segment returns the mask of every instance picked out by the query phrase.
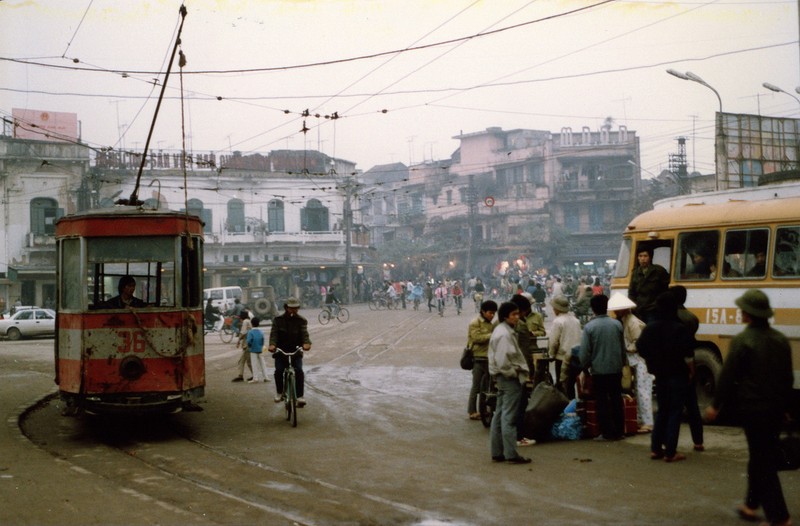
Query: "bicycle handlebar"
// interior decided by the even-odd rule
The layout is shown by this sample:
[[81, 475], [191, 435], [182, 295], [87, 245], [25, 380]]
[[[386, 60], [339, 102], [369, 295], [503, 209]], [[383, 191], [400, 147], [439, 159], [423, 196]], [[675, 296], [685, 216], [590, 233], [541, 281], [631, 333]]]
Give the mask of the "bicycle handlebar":
[[297, 353], [301, 353], [302, 355], [303, 349], [301, 346], [297, 346], [294, 352], [289, 353], [277, 347], [276, 347], [274, 352], [276, 353], [280, 353], [286, 356], [293, 356], [297, 354]]

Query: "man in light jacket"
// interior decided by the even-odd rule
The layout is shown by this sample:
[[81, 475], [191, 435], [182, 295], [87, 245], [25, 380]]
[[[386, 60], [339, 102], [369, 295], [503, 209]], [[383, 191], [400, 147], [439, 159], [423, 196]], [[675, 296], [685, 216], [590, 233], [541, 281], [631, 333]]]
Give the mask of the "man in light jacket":
[[505, 302], [499, 307], [498, 314], [499, 323], [493, 332], [489, 342], [488, 363], [490, 375], [495, 379], [498, 391], [495, 410], [490, 429], [490, 447], [492, 460], [496, 462], [506, 461], [515, 464], [531, 463], [531, 459], [519, 455], [516, 450], [517, 444], [518, 405], [524, 384], [529, 381], [529, 372], [527, 364], [517, 342], [514, 327], [519, 321], [519, 311], [517, 306], [510, 302]]

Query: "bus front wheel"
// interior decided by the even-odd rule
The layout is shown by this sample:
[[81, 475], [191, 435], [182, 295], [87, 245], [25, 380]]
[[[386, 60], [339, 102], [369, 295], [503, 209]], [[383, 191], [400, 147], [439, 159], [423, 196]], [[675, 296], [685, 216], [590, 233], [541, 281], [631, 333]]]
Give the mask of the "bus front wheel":
[[706, 408], [712, 404], [715, 394], [722, 367], [722, 362], [717, 353], [710, 349], [702, 347], [695, 350], [695, 375], [698, 405], [702, 415]]

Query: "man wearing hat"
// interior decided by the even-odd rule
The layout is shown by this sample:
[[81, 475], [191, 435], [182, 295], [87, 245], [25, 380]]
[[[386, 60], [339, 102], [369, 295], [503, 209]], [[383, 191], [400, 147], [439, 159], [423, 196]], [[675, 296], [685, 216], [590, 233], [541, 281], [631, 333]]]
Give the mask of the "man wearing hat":
[[298, 314], [300, 306], [299, 300], [293, 297], [289, 297], [284, 304], [285, 313], [274, 318], [270, 333], [268, 350], [272, 353], [275, 360], [275, 371], [274, 375], [277, 393], [274, 399], [276, 403], [283, 401], [282, 395], [283, 391], [283, 373], [287, 366], [291, 362], [296, 371], [296, 379], [297, 401], [298, 407], [304, 407], [306, 403], [304, 396], [304, 373], [302, 367], [302, 354], [298, 353], [290, 357], [280, 354], [274, 354], [276, 347], [288, 352], [293, 352], [299, 345], [305, 351], [311, 350], [311, 342], [307, 327], [308, 321]]
[[739, 516], [747, 520], [757, 520], [757, 509], [763, 507], [768, 524], [779, 525], [791, 524], [778, 475], [776, 454], [779, 450], [779, 437], [781, 426], [792, 392], [793, 376], [790, 344], [784, 335], [769, 326], [769, 320], [774, 314], [767, 296], [761, 290], [751, 289], [734, 301], [741, 310], [746, 328], [733, 339], [720, 376], [714, 401], [706, 412], [707, 419], [713, 422], [721, 409], [735, 412], [744, 429], [749, 451], [747, 491], [744, 504], [737, 509]]
[[557, 295], [551, 301], [551, 306], [555, 314], [555, 318], [551, 324], [548, 353], [549, 357], [557, 359], [556, 365], [557, 381], [561, 386], [567, 396], [571, 399], [575, 398], [574, 379], [580, 371], [580, 367], [571, 377], [569, 373], [572, 348], [581, 344], [581, 329], [580, 322], [570, 310], [569, 301], [565, 295]]

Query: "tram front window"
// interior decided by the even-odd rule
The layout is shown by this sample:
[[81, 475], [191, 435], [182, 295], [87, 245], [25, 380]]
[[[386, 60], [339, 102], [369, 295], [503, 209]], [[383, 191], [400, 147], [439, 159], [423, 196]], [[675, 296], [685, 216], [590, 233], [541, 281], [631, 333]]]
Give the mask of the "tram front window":
[[88, 252], [87, 281], [89, 285], [88, 294], [89, 309], [119, 308], [119, 301], [113, 301], [121, 296], [123, 292], [120, 288], [121, 280], [130, 282], [131, 278], [135, 285], [132, 291], [126, 291], [142, 301], [130, 306], [149, 307], [174, 307], [176, 298], [176, 255], [180, 253], [176, 246], [176, 237], [138, 237], [134, 238], [99, 238], [89, 239], [87, 244]]

